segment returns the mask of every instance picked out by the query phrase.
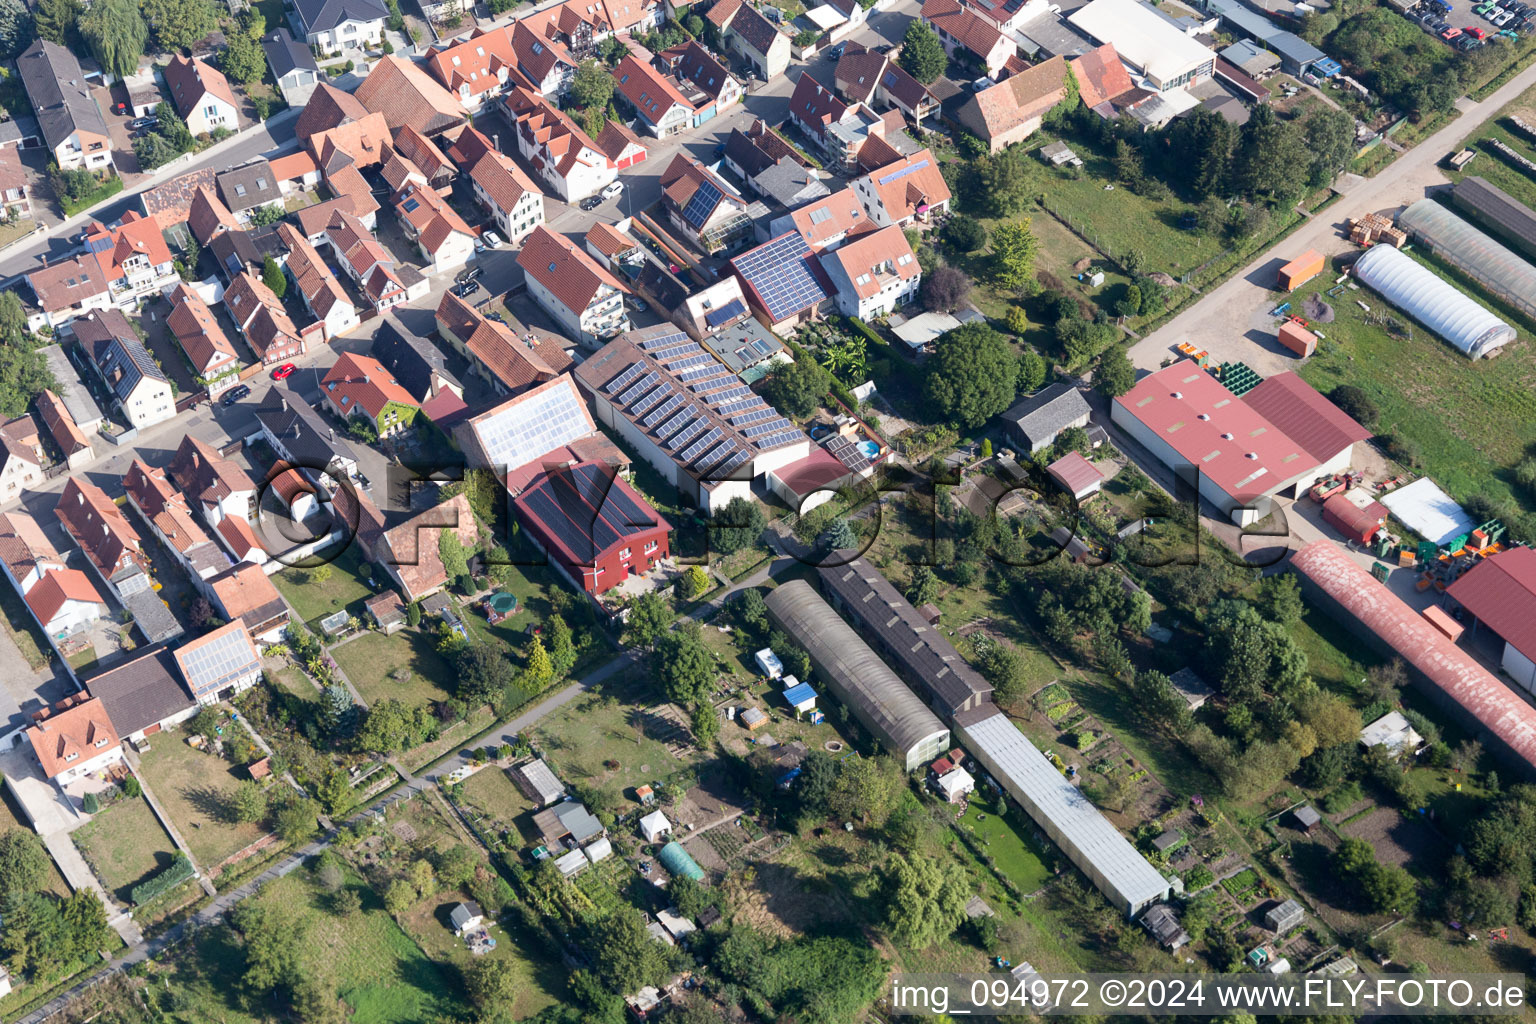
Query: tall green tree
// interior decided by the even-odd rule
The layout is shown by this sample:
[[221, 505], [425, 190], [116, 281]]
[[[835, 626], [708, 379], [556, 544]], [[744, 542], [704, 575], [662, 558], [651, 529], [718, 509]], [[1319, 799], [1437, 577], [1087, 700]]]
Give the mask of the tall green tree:
[[670, 701], [687, 706], [706, 698], [716, 673], [713, 658], [695, 630], [680, 628], [664, 634], [651, 657], [651, 674]]
[[469, 644], [459, 649], [454, 662], [456, 671], [455, 696], [470, 706], [499, 701], [509, 686], [516, 682], [516, 674], [511, 663], [498, 649], [484, 644]]
[[801, 358], [786, 364], [777, 364], [765, 377], [762, 387], [763, 396], [784, 414], [801, 419], [810, 416], [821, 404], [831, 384], [831, 377], [827, 370], [813, 359]]
[[934, 31], [919, 20], [914, 20], [907, 26], [897, 63], [914, 78], [924, 85], [930, 84], [947, 69], [948, 57], [943, 45]]
[[161, 48], [172, 52], [188, 49], [205, 37], [218, 25], [219, 15], [210, 0], [140, 0], [140, 9]]
[[1306, 143], [1306, 151], [1310, 156], [1307, 185], [1315, 189], [1325, 188], [1348, 167], [1356, 150], [1354, 118], [1346, 111], [1325, 107], [1315, 112], [1306, 122], [1303, 132]]
[[1128, 392], [1135, 383], [1135, 369], [1124, 350], [1118, 348], [1103, 354], [1095, 371], [1093, 379], [1095, 387], [1100, 393], [1110, 398], [1116, 398]]
[[892, 859], [883, 881], [886, 904], [886, 924], [893, 941], [913, 949], [926, 949], [948, 937], [964, 918], [968, 889], [965, 878], [958, 865], [949, 858], [925, 857], [908, 858], [897, 854]]
[[1233, 151], [1237, 140], [1238, 128], [1218, 113], [1202, 108], [1197, 108], [1177, 119], [1164, 131], [1166, 175], [1188, 189], [1196, 199], [1218, 196], [1227, 183]]
[[555, 678], [563, 678], [570, 673], [577, 660], [577, 652], [573, 633], [563, 616], [556, 614], [549, 617], [545, 624], [548, 641], [547, 646]]
[[569, 95], [572, 101], [584, 108], [591, 110], [595, 109], [600, 111], [606, 108], [612, 97], [615, 89], [615, 80], [611, 72], [595, 59], [588, 58], [579, 65], [569, 87]]
[[519, 683], [525, 691], [534, 694], [541, 693], [551, 685], [555, 677], [554, 665], [540, 637], [535, 635], [530, 640], [524, 669], [519, 677]]
[[262, 274], [262, 281], [280, 300], [286, 293], [288, 284], [286, 276], [282, 268], [270, 255], [264, 259]]
[[266, 72], [265, 56], [259, 42], [246, 33], [236, 33], [229, 38], [227, 48], [219, 55], [220, 69], [230, 78], [244, 85], [250, 85], [261, 81]]
[[20, 0], [0, 0], [0, 58], [13, 59], [17, 56], [32, 42], [36, 32], [33, 18], [29, 15], [25, 6]]
[[599, 981], [610, 991], [616, 993], [630, 993], [645, 985], [658, 981], [667, 966], [666, 947], [652, 938], [637, 910], [627, 904], [622, 904], [609, 915], [593, 926], [590, 947], [603, 951], [594, 969]]
[[34, 22], [38, 36], [54, 43], [72, 48], [81, 42], [78, 23], [85, 8], [81, 0], [40, 0], [34, 11]]
[[1239, 189], [1250, 199], [1277, 204], [1289, 202], [1297, 196], [1306, 182], [1307, 162], [1296, 159], [1297, 154], [1305, 151], [1305, 144], [1295, 123], [1285, 120], [1268, 104], [1255, 105], [1248, 122], [1243, 126], [1233, 162], [1233, 169]]
[[1031, 219], [1027, 217], [1018, 222], [1006, 222], [996, 226], [992, 235], [992, 266], [993, 274], [999, 285], [1010, 290], [1022, 288], [1033, 279], [1035, 262], [1039, 251], [1039, 242], [1030, 230]]
[[50, 863], [47, 851], [37, 834], [26, 829], [13, 829], [0, 835], [0, 904], [8, 902], [15, 896], [24, 892], [40, 890], [46, 880]]
[[92, 54], [104, 70], [118, 77], [125, 77], [136, 72], [141, 57], [145, 52], [149, 30], [135, 0], [95, 0], [81, 16], [79, 24], [80, 31]]
[[752, 498], [739, 496], [734, 498], [712, 518], [709, 524], [709, 541], [711, 549], [725, 557], [747, 548], [757, 546], [766, 521], [761, 504]]
[[625, 624], [624, 639], [626, 644], [646, 649], [652, 648], [669, 631], [676, 614], [662, 595], [653, 591], [639, 597], [630, 605]]
[[972, 322], [947, 332], [936, 340], [934, 352], [928, 362], [924, 393], [939, 414], [968, 428], [977, 427], [1007, 409], [1015, 397], [1019, 362], [1004, 337], [984, 323]]

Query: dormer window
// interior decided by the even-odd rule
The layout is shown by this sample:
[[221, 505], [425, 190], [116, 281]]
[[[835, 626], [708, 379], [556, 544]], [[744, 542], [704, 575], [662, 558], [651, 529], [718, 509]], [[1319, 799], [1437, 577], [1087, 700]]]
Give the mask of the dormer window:
[[71, 762], [79, 757], [79, 752], [70, 752], [65, 754], [64, 758], [65, 762]]
[[107, 737], [103, 736], [94, 743], [95, 748], [99, 749], [107, 745], [109, 741]]

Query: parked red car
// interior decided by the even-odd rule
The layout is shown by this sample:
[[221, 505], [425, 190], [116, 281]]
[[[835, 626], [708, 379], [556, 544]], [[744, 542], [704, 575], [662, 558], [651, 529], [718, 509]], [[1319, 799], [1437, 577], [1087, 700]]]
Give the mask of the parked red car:
[[1484, 40], [1487, 36], [1487, 32], [1479, 27], [1472, 26], [1464, 29], [1465, 34], [1479, 40]]
[[273, 380], [284, 380], [296, 371], [296, 365], [291, 363], [286, 363], [275, 369], [272, 373]]

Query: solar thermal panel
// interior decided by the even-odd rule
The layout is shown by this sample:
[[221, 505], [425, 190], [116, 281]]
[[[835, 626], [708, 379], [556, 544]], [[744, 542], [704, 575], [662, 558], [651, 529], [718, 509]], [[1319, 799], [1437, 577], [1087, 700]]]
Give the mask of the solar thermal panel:
[[877, 183], [882, 186], [890, 184], [929, 166], [929, 162], [926, 158], [909, 166], [879, 178]]

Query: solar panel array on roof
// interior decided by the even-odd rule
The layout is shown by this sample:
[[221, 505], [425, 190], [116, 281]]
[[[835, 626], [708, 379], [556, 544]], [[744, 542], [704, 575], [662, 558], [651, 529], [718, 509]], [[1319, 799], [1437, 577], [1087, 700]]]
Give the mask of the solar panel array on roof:
[[735, 451], [737, 447], [733, 442], [726, 440], [721, 442], [698, 460], [694, 467], [696, 471], [705, 471]]
[[726, 323], [733, 319], [746, 313], [746, 308], [741, 299], [735, 299], [719, 309], [708, 312], [705, 317], [706, 325], [710, 328], [714, 328]]
[[656, 385], [660, 378], [660, 373], [653, 371], [644, 376], [619, 396], [618, 403], [627, 406], [647, 390]]
[[796, 429], [789, 429], [776, 434], [772, 434], [760, 440], [754, 440], [754, 443], [759, 450], [767, 450], [792, 443], [804, 437], [803, 433]]
[[776, 410], [765, 406], [760, 408], [749, 408], [744, 411], [733, 411], [731, 406], [720, 409], [721, 414], [728, 416], [733, 425], [739, 427], [745, 427], [777, 416]]
[[648, 430], [660, 423], [678, 409], [687, 398], [680, 393], [674, 395], [655, 409], [646, 415], [641, 423]]
[[658, 439], [665, 440], [699, 415], [699, 411], [696, 406], [690, 405], [654, 431]]
[[782, 321], [821, 302], [827, 295], [808, 264], [809, 247], [804, 238], [796, 231], [769, 242], [735, 259], [732, 264], [763, 301], [773, 322]]
[[690, 389], [697, 393], [705, 392], [716, 389], [722, 386], [728, 381], [736, 378], [717, 364], [718, 369], [717, 373], [689, 383]]
[[718, 440], [722, 435], [722, 429], [713, 426], [710, 430], [691, 444], [678, 455], [679, 462], [687, 463], [691, 462], [711, 444]]
[[638, 361], [607, 384], [604, 389], [611, 394], [615, 393], [641, 376], [646, 370], [646, 365], [642, 362]]
[[712, 405], [718, 405], [752, 394], [750, 388], [742, 384], [738, 384], [726, 390], [712, 393], [707, 396], [708, 402]]
[[181, 663], [196, 693], [215, 692], [236, 682], [251, 671], [252, 653], [250, 641], [243, 631], [232, 630], [217, 639], [208, 642], [190, 651], [181, 652]]
[[683, 210], [683, 220], [696, 230], [703, 228], [724, 194], [709, 179], [701, 181], [696, 191]]
[[668, 362], [688, 354], [696, 354], [702, 351], [697, 344], [691, 341], [683, 342], [649, 352], [650, 356], [660, 362]]
[[877, 183], [882, 186], [892, 183], [929, 166], [929, 162], [926, 158], [880, 178]]
[[633, 415], [642, 415], [660, 401], [673, 393], [672, 385], [665, 383], [629, 407]]
[[741, 449], [723, 464], [716, 472], [716, 477], [723, 478], [752, 456], [749, 449]]
[[742, 432], [744, 436], [756, 442], [757, 438], [786, 431], [792, 429], [793, 425], [790, 421], [775, 413], [774, 417], [765, 422], [746, 427]]
[[692, 438], [696, 437], [708, 427], [709, 423], [707, 418], [701, 415], [690, 423], [674, 437], [669, 440], [668, 444], [675, 449], [689, 442]]
[[721, 371], [719, 363], [709, 353], [705, 353], [700, 356], [689, 359], [670, 367], [679, 381], [686, 383], [719, 375]]
[[838, 435], [830, 439], [826, 445], [827, 450], [833, 455], [847, 468], [851, 471], [858, 471], [870, 466], [870, 461], [859, 447], [847, 438]]
[[646, 338], [640, 341], [639, 345], [642, 350], [650, 353], [657, 349], [678, 342], [687, 340], [686, 334], [680, 330]]

